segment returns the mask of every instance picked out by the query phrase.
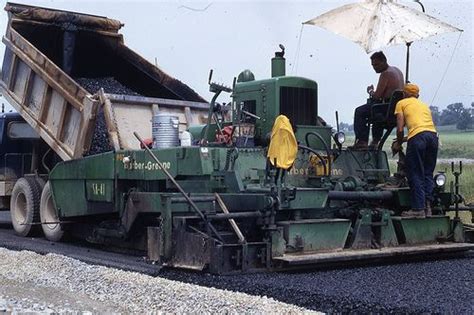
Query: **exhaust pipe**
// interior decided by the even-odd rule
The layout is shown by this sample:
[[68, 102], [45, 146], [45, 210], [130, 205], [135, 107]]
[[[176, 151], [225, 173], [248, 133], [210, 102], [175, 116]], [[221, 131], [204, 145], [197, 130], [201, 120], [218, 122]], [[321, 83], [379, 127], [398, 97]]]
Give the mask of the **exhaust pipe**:
[[280, 52], [275, 52], [275, 56], [272, 60], [272, 72], [271, 74], [272, 78], [275, 77], [285, 76], [286, 74], [286, 61], [284, 57], [285, 52], [285, 48], [281, 43], [279, 46], [281, 50]]

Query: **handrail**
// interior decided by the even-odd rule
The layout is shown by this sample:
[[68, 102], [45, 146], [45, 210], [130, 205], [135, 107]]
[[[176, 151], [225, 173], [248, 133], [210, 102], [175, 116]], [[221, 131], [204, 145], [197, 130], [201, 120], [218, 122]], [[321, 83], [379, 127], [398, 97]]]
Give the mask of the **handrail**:
[[311, 131], [307, 133], [306, 132], [305, 139], [306, 145], [309, 149], [309, 142], [308, 140], [310, 135], [312, 135], [318, 138], [321, 142], [325, 148], [328, 159], [328, 172], [327, 170], [328, 175], [326, 176], [329, 176], [330, 175], [332, 170], [331, 159], [330, 150], [328, 145], [324, 139], [318, 134], [315, 132]]

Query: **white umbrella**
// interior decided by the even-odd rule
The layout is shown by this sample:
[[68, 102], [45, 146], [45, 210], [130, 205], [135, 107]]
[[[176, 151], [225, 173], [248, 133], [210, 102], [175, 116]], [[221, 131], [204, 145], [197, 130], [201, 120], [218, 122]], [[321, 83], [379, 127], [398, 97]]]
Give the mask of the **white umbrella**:
[[406, 80], [408, 81], [409, 50], [410, 44], [414, 41], [424, 39], [439, 34], [451, 32], [461, 32], [462, 30], [450, 25], [424, 13], [397, 3], [393, 0], [364, 0], [366, 1], [346, 5], [332, 10], [305, 22], [303, 24], [315, 25], [321, 27], [346, 38], [362, 46], [367, 53], [392, 45], [403, 44], [407, 44], [407, 59]]

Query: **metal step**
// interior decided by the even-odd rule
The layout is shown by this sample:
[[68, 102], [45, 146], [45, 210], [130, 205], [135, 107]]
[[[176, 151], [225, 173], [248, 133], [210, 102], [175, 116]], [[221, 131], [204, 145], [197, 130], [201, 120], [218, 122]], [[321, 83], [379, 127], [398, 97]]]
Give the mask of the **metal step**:
[[378, 249], [358, 250], [346, 250], [334, 252], [330, 252], [310, 254], [285, 254], [284, 256], [272, 258], [275, 261], [280, 262], [291, 266], [306, 265], [315, 265], [339, 262], [345, 262], [363, 260], [382, 259], [396, 257], [411, 257], [420, 255], [442, 253], [453, 253], [474, 250], [474, 244], [470, 243], [451, 243], [447, 244], [435, 244], [415, 246], [405, 246]]

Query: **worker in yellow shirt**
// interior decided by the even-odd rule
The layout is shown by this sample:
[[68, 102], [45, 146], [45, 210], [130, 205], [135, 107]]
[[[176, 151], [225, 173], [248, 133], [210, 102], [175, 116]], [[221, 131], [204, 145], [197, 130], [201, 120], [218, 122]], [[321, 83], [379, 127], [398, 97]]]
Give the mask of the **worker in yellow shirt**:
[[438, 136], [434, 125], [429, 107], [418, 99], [419, 95], [419, 86], [409, 83], [404, 86], [404, 99], [397, 103], [395, 110], [397, 121], [397, 140], [393, 144], [391, 149], [395, 152], [400, 151], [401, 144], [405, 141], [404, 132], [405, 125], [408, 128], [406, 160], [407, 176], [410, 188], [411, 210], [402, 212], [402, 217], [410, 217], [423, 218], [426, 216], [431, 216], [431, 209], [432, 193], [434, 184], [433, 179], [433, 174], [436, 164], [438, 148]]

